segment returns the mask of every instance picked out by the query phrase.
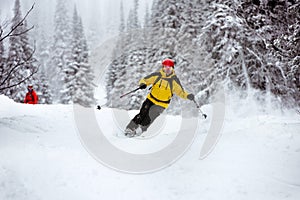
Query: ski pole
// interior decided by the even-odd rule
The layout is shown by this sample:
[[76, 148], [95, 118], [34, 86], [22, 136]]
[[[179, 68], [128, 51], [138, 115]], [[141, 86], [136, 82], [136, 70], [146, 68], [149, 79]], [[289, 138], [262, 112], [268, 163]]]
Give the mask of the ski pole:
[[204, 118], [205, 120], [207, 117], [207, 115], [203, 113], [201, 109], [200, 108], [199, 104], [193, 99], [193, 101], [196, 105], [196, 107], [197, 107], [199, 111], [202, 115]]
[[142, 88], [140, 87], [137, 88], [131, 91], [120, 96], [120, 98], [124, 98], [123, 97], [135, 92], [140, 89]]

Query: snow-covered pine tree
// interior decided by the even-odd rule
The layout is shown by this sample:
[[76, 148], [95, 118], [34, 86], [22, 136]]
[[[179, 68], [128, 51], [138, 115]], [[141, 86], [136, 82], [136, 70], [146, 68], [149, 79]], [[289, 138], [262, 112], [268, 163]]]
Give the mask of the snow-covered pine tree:
[[288, 63], [289, 67], [288, 71], [287, 72], [288, 86], [289, 88], [288, 93], [288, 97], [292, 96], [293, 101], [289, 102], [291, 103], [290, 106], [292, 107], [296, 107], [296, 106], [300, 107], [300, 56], [297, 56], [294, 58]]
[[45, 75], [43, 71], [39, 71], [38, 75], [39, 77], [39, 83], [38, 81], [39, 90], [37, 92], [40, 104], [52, 104], [53, 100], [52, 99], [52, 94], [51, 90], [49, 86], [49, 80], [47, 76]]
[[199, 11], [204, 7], [202, 1], [200, 0], [183, 0], [181, 4], [179, 6], [181, 7], [182, 13], [180, 13], [180, 20], [182, 21], [181, 24], [178, 34], [179, 43], [178, 46], [179, 51], [183, 53], [180, 54], [190, 54], [189, 59], [192, 59], [193, 53], [194, 55], [193, 50], [195, 50], [196, 44], [196, 39], [199, 34], [201, 26], [200, 26], [203, 20], [203, 13]]
[[[201, 20], [201, 13], [199, 9], [202, 4], [198, 5], [199, 1], [195, 1], [179, 0], [181, 1], [167, 0], [169, 1], [155, 0], [152, 5], [151, 22], [152, 33], [151, 35], [152, 49], [156, 51], [155, 56], [153, 58], [153, 63], [159, 63], [163, 58], [168, 57], [176, 60], [178, 66], [182, 64], [180, 60], [185, 60], [189, 62], [192, 60], [192, 54], [194, 47], [193, 45], [198, 32]], [[183, 66], [182, 68], [177, 68], [180, 70], [185, 70]]]
[[124, 31], [126, 31], [125, 20], [124, 12], [123, 1], [121, 1], [120, 4], [120, 18], [119, 33], [118, 42], [117, 40], [116, 45], [112, 53], [114, 58], [118, 57], [119, 56], [123, 53], [124, 49], [128, 42], [126, 39], [127, 33]]
[[132, 89], [131, 88], [126, 86], [129, 84], [129, 80], [123, 81], [125, 80], [121, 78], [126, 76], [126, 73], [127, 61], [125, 60], [127, 55], [123, 54], [125, 55], [119, 55], [121, 56], [115, 58], [109, 67], [109, 73], [108, 71], [107, 78], [109, 75], [109, 84], [107, 88], [107, 92], [108, 102], [109, 106], [117, 108], [124, 108], [128, 107], [128, 103], [123, 101], [125, 100], [124, 99], [120, 99], [120, 97], [127, 89], [128, 88]]
[[147, 49], [147, 51], [149, 51], [151, 46], [152, 46], [151, 39], [151, 34], [149, 34], [153, 31], [151, 27], [151, 16], [148, 6], [148, 4], [146, 4], [145, 14], [144, 17], [144, 21], [142, 31], [142, 40], [144, 44], [144, 45]]
[[160, 8], [158, 4], [159, 3], [158, 0], [153, 0], [151, 8], [150, 17], [150, 22], [149, 26], [151, 27], [151, 31], [149, 31], [150, 37], [151, 42], [153, 43], [157, 35], [155, 34], [159, 31], [159, 27], [161, 27], [157, 25], [159, 25], [159, 17], [161, 12], [158, 12], [162, 10], [157, 10]]
[[179, 9], [181, 2], [177, 3], [176, 0], [159, 0], [152, 6], [156, 6], [156, 8], [151, 9], [156, 12], [152, 14], [151, 23], [151, 27], [153, 27], [152, 48], [156, 50], [156, 54], [155, 55], [156, 59], [160, 60], [164, 57], [171, 57], [174, 59], [176, 55], [178, 41], [176, 37], [181, 25], [179, 22], [179, 17], [182, 10]]
[[[245, 19], [244, 24], [248, 28], [248, 32], [252, 32], [254, 33], [252, 37], [248, 37], [247, 39], [251, 45], [243, 44], [246, 51], [245, 55], [246, 59], [244, 61], [249, 73], [251, 87], [265, 91], [273, 90], [270, 88], [276, 87], [271, 78], [274, 73], [272, 72], [275, 68], [274, 66], [275, 62], [274, 61], [275, 59], [268, 47], [268, 40], [273, 36], [271, 36], [274, 31], [270, 22], [271, 22], [265, 14], [267, 11], [264, 7], [259, 4], [246, 1], [242, 1], [237, 7], [237, 15], [241, 16]], [[279, 82], [287, 82], [283, 80], [278, 78]], [[239, 79], [236, 80], [239, 82]]]
[[254, 3], [243, 0], [237, 10], [237, 14], [243, 17], [247, 25], [255, 34], [256, 41], [252, 41], [251, 47], [247, 47], [248, 53], [247, 63], [252, 63], [248, 70], [251, 75], [252, 86], [261, 90], [266, 91], [275, 95], [280, 99], [284, 100], [286, 105], [293, 107], [298, 102], [299, 92], [299, 86], [295, 85], [293, 81], [298, 79], [293, 76], [295, 72], [297, 78], [297, 68], [290, 66], [297, 66], [292, 63], [297, 63], [297, 59], [300, 45], [299, 36], [296, 36], [299, 29], [300, 18], [299, 15], [300, 2], [288, 1], [258, 1]]
[[[271, 90], [271, 92], [281, 99], [282, 99], [285, 105], [294, 108], [296, 104], [296, 106], [300, 106], [300, 59], [299, 55], [300, 49], [300, 36], [299, 32], [300, 28], [300, 1], [273, 1], [275, 2], [268, 1], [267, 5], [266, 5], [268, 9], [266, 13], [270, 23], [267, 25], [274, 27], [274, 31], [270, 32], [272, 36], [270, 42], [270, 47], [271, 54], [274, 58], [272, 73], [273, 80], [274, 86]], [[285, 77], [283, 81], [281, 77]]]
[[124, 10], [123, 1], [121, 0], [120, 5], [120, 22], [119, 29], [119, 33], [124, 33], [125, 29], [126, 29], [125, 22]]
[[114, 49], [112, 55], [113, 60], [109, 66], [105, 76], [106, 82], [107, 101], [109, 106], [116, 107], [119, 105], [116, 105], [114, 100], [116, 95], [115, 93], [115, 89], [116, 85], [115, 84], [117, 80], [120, 76], [120, 74], [123, 74], [125, 70], [125, 66], [120, 64], [124, 62], [123, 60], [124, 56], [121, 55], [125, 52], [125, 47], [128, 41], [126, 41], [126, 37], [125, 28], [126, 30], [125, 24], [125, 20], [123, 2], [122, 0], [120, 3], [120, 18], [119, 35], [118, 40]]
[[134, 0], [134, 6], [131, 10], [130, 8], [129, 14], [127, 20], [127, 31], [126, 33], [127, 47], [128, 45], [136, 47], [141, 43], [141, 37], [142, 35], [141, 28], [138, 16], [139, 0]]
[[[4, 70], [6, 76], [9, 72], [10, 72], [12, 67], [16, 64], [21, 62], [21, 58], [22, 50], [21, 44], [20, 37], [13, 37], [9, 38], [9, 48], [8, 57], [5, 69]], [[15, 3], [13, 11], [14, 11], [14, 16], [12, 20], [12, 28], [18, 22], [21, 20], [20, 0], [16, 0]], [[14, 95], [18, 92], [15, 87], [5, 90], [4, 93], [5, 94], [11, 98]], [[16, 79], [9, 78], [5, 86], [7, 86], [16, 81]], [[23, 27], [19, 27], [19, 28], [15, 30], [15, 33], [19, 33], [24, 29], [20, 29]], [[20, 66], [16, 71], [16, 75], [18, 72], [19, 75], [19, 69], [22, 70]]]
[[234, 4], [230, 1], [222, 1], [222, 3], [212, 3], [210, 6], [210, 14], [207, 18], [206, 23], [202, 30], [202, 33], [199, 38], [199, 46], [206, 47], [203, 49], [207, 55], [205, 58], [211, 64], [202, 72], [207, 74], [206, 75], [204, 88], [200, 89], [199, 91], [205, 90], [205, 93], [201, 92], [199, 96], [208, 94], [210, 96], [213, 94], [215, 89], [217, 89], [218, 85], [224, 81], [228, 81], [241, 88], [248, 89], [251, 87], [251, 80], [248, 68], [251, 64], [247, 62], [247, 45], [251, 46], [251, 32], [245, 25], [243, 19], [237, 16], [235, 10], [233, 8]]
[[133, 13], [134, 15], [133, 9], [131, 9], [130, 8], [129, 13], [127, 20], [127, 30], [128, 32], [134, 29], [135, 28], [131, 25], [134, 23], [132, 23], [134, 19]]
[[[26, 31], [27, 29], [26, 19], [23, 24], [15, 29], [14, 28], [22, 19], [20, 0], [15, 0], [14, 11], [14, 16], [12, 20], [12, 25], [11, 29], [14, 29], [13, 33], [14, 37], [9, 37], [9, 48], [6, 69], [10, 71], [14, 68], [13, 75], [8, 82], [8, 85], [19, 83], [21, 81], [26, 77], [30, 76], [34, 72], [36, 72], [38, 68], [36, 65], [36, 60], [34, 56], [34, 50], [29, 44], [28, 35]], [[35, 80], [33, 76], [31, 78], [23, 83], [10, 88], [4, 91], [6, 95], [18, 102], [23, 102], [25, 95], [27, 91], [27, 84], [30, 83], [35, 84]]]
[[110, 65], [106, 76], [107, 78], [107, 92], [108, 104], [112, 107], [127, 109], [138, 109], [142, 98], [143, 100], [143, 95], [137, 92], [132, 97], [134, 98], [128, 98], [128, 97], [120, 99], [121, 95], [129, 91], [138, 87], [138, 83], [139, 79], [145, 75], [145, 64], [147, 59], [144, 52], [140, 49], [134, 49], [132, 50], [128, 49], [128, 52], [124, 51], [120, 56], [115, 58]]
[[150, 16], [149, 7], [147, 3], [146, 6], [144, 20], [143, 28], [147, 30], [147, 27], [148, 29], [151, 25], [151, 20]]
[[117, 81], [118, 75], [117, 77], [119, 71], [117, 67], [121, 64], [119, 62], [120, 58], [114, 57], [114, 58], [110, 65], [109, 66], [108, 71], [107, 71], [105, 76], [106, 82], [107, 101], [107, 104], [112, 107], [116, 107], [117, 106], [113, 103], [116, 94], [114, 94], [115, 82]]
[[73, 101], [73, 103], [79, 104], [86, 107], [89, 107], [93, 105], [95, 101], [94, 96], [94, 87], [93, 83], [94, 77], [92, 69], [89, 63], [89, 52], [86, 39], [85, 37], [84, 30], [81, 18], [78, 14], [76, 7], [75, 6], [73, 15], [72, 38], [72, 59], [66, 71], [69, 76], [66, 77], [65, 84], [65, 90], [68, 91], [68, 95], [72, 98], [68, 101]]
[[138, 1], [134, 1], [134, 7], [131, 11], [128, 17], [127, 24], [127, 32], [120, 34], [119, 40], [114, 51], [114, 59], [109, 67], [107, 74], [107, 95], [108, 101], [110, 106], [115, 107], [127, 109], [138, 109], [141, 101], [144, 97], [140, 93], [136, 93], [132, 99], [124, 98], [120, 99], [119, 97], [126, 92], [132, 89], [138, 87], [138, 80], [144, 76], [147, 69], [146, 62], [148, 65], [148, 52], [144, 38], [143, 32], [139, 25], [139, 21], [137, 17]]
[[53, 39], [51, 49], [50, 61], [49, 65], [48, 74], [50, 81], [51, 90], [54, 91], [53, 96], [53, 101], [57, 103], [69, 103], [70, 97], [66, 95], [67, 91], [63, 91], [64, 87], [64, 82], [67, 78], [68, 74], [66, 74], [66, 69], [70, 63], [71, 51], [71, 43], [70, 22], [65, 0], [57, 0], [56, 5], [54, 24], [54, 28]]
[[44, 104], [52, 104], [53, 100], [52, 97], [53, 93], [49, 84], [49, 76], [47, 76], [48, 72], [48, 65], [50, 56], [49, 47], [49, 41], [47, 36], [45, 36], [45, 32], [41, 30], [40, 35], [40, 37], [38, 41], [38, 53], [37, 53], [39, 65], [40, 66], [38, 75], [39, 77], [38, 85], [39, 87], [38, 96], [39, 94], [39, 103]]
[[79, 33], [78, 21], [79, 21], [77, 10], [75, 5], [74, 7], [73, 16], [70, 28], [71, 28], [70, 35], [70, 57], [68, 57], [68, 60], [65, 67], [62, 70], [64, 75], [62, 81], [61, 99], [63, 104], [69, 104], [73, 103], [73, 99], [75, 96], [75, 91], [77, 86], [75, 85], [77, 72], [80, 70], [80, 65], [79, 63], [81, 59], [80, 56], [81, 47], [79, 45], [81, 38], [80, 39], [78, 35]]
[[[201, 0], [181, 0], [181, 2], [176, 6], [180, 6], [179, 10], [181, 10], [179, 17], [181, 25], [176, 37], [177, 39], [178, 37], [176, 62], [177, 62], [176, 72], [180, 78], [183, 85], [187, 91], [197, 94], [202, 88], [198, 87], [203, 83], [203, 77], [200, 72], [204, 69], [203, 54], [198, 48], [202, 48], [197, 45], [197, 36], [201, 33], [201, 29], [204, 24], [205, 20], [204, 14], [207, 3]], [[181, 106], [185, 110], [195, 111], [195, 106], [188, 101], [181, 101]], [[204, 99], [200, 99], [196, 98], [201, 105], [205, 102]]]
[[128, 31], [140, 28], [141, 27], [140, 24], [138, 17], [139, 1], [140, 0], [134, 0], [134, 7], [131, 9], [130, 10], [127, 22], [127, 29]]

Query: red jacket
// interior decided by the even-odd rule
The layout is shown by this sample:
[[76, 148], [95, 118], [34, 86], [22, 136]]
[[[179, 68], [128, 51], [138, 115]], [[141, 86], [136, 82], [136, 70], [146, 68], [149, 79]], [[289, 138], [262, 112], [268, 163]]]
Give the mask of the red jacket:
[[24, 103], [31, 104], [37, 104], [38, 102], [38, 97], [35, 91], [33, 89], [31, 92], [27, 92], [26, 97], [25, 95]]

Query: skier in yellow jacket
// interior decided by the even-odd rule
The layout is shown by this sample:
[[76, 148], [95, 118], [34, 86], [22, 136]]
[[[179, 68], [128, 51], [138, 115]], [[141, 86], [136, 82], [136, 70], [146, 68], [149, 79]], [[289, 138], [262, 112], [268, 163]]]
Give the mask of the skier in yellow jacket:
[[194, 100], [194, 95], [191, 93], [187, 93], [183, 88], [179, 80], [174, 71], [174, 61], [170, 59], [165, 59], [162, 63], [162, 69], [149, 75], [145, 77], [139, 81], [140, 89], [145, 89], [147, 86], [152, 85], [151, 90], [146, 99], [143, 103], [141, 107], [140, 111], [129, 123], [126, 128], [125, 133], [128, 137], [132, 137], [136, 135], [139, 135], [146, 130], [161, 113], [168, 107], [172, 97], [174, 93], [178, 96], [184, 99]]

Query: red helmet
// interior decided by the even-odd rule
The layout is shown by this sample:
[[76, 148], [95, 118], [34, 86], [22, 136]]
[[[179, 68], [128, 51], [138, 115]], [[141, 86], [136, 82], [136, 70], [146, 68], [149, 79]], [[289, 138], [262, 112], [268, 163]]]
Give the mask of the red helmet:
[[163, 59], [162, 65], [165, 66], [169, 66], [174, 68], [174, 61], [171, 59], [165, 59], [164, 61]]

